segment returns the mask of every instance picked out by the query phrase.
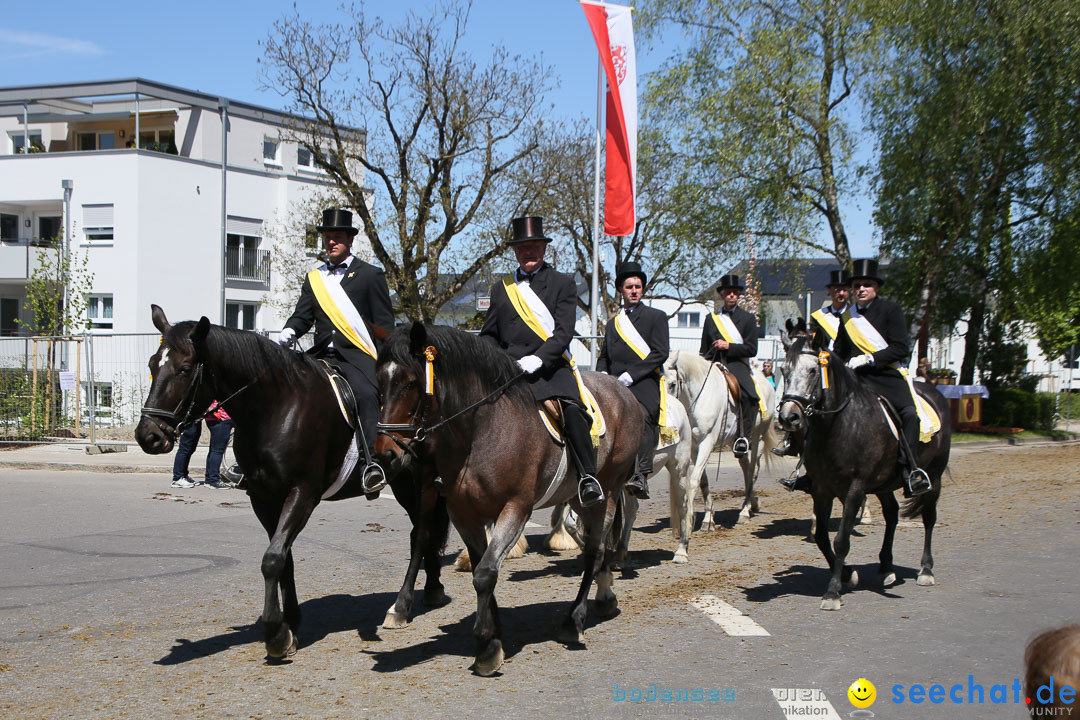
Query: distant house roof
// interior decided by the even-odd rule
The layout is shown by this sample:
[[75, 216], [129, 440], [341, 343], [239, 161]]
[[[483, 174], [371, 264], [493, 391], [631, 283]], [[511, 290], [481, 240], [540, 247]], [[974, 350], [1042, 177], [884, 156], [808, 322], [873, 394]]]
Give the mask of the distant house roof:
[[[775, 260], [770, 259], [757, 261], [755, 265], [755, 274], [761, 285], [762, 296], [770, 297], [792, 297], [804, 293], [808, 290], [814, 293], [823, 293], [831, 271], [841, 269], [835, 258], [829, 258], [802, 258]], [[748, 261], [742, 261], [730, 271], [741, 276], [745, 280]], [[882, 273], [886, 275], [887, 265], [881, 264]], [[719, 277], [713, 284], [714, 289]]]

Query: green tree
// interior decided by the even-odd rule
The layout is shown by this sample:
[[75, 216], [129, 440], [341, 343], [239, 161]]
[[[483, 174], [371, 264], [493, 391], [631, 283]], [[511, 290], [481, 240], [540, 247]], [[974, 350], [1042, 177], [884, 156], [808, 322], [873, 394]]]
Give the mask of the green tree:
[[[686, 46], [650, 82], [645, 104], [647, 117], [670, 136], [684, 163], [692, 167], [702, 202], [698, 210], [709, 222], [701, 226], [701, 240], [716, 247], [739, 240], [746, 227], [768, 242], [771, 251], [795, 253], [808, 248], [834, 255], [844, 265], [851, 261], [842, 208], [857, 180], [858, 168], [854, 158], [856, 130], [849, 121], [855, 89], [864, 74], [873, 45], [870, 23], [862, 16], [859, 2], [848, 0], [651, 0], [638, 6], [645, 31], [655, 34], [674, 25], [682, 30]], [[823, 222], [833, 238], [831, 247], [818, 243], [815, 235]]]
[[37, 261], [26, 284], [26, 307], [32, 317], [27, 328], [32, 334], [42, 336], [56, 336], [81, 332], [87, 327], [87, 297], [92, 289], [94, 276], [88, 269], [88, 252], [65, 255], [61, 242], [57, 241], [51, 245], [37, 249]]
[[1028, 319], [1015, 301], [1017, 271], [1033, 248], [1046, 245], [1048, 235], [1076, 201], [1077, 106], [1078, 58], [1073, 50], [1079, 40], [1075, 4], [1061, 0], [983, 0], [971, 3], [957, 0], [887, 0], [874, 8], [889, 62], [881, 64], [871, 95], [871, 118], [881, 154], [875, 182], [877, 201], [875, 217], [883, 232], [882, 250], [894, 260], [890, 274], [919, 326], [920, 354], [924, 354], [928, 334], [965, 316], [968, 320], [960, 383], [971, 383], [980, 345], [990, 320]]
[[[305, 20], [297, 9], [277, 21], [264, 45], [264, 84], [288, 98], [288, 109], [311, 119], [292, 128], [292, 138], [306, 148], [359, 218], [378, 263], [385, 268], [391, 288], [397, 291], [400, 311], [412, 319], [433, 319], [438, 309], [505, 248], [511, 209], [520, 205], [519, 189], [510, 180], [509, 171], [537, 148], [543, 120], [543, 96], [552, 83], [548, 69], [497, 46], [485, 60], [475, 60], [462, 47], [471, 8], [447, 3], [431, 13], [412, 13], [396, 27], [365, 15], [362, 8], [343, 8], [341, 23], [315, 25]], [[454, 277], [452, 282], [438, 281], [443, 272]]]

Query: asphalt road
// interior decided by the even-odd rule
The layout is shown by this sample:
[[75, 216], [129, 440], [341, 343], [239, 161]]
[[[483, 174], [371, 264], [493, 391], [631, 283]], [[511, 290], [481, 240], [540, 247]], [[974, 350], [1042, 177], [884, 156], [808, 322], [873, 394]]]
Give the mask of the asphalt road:
[[[242, 491], [170, 488], [166, 475], [0, 470], [0, 718], [183, 718], [534, 717], [542, 716], [775, 718], [852, 716], [847, 687], [862, 676], [876, 685], [878, 696], [870, 711], [878, 718], [1019, 718], [1027, 712], [1012, 699], [1026, 641], [1042, 629], [1080, 620], [1076, 558], [1080, 555], [1080, 445], [1054, 445], [955, 452], [935, 535], [936, 587], [915, 585], [923, 532], [917, 523], [905, 523], [896, 534], [900, 584], [883, 591], [876, 581], [876, 558], [883, 528], [875, 505], [875, 523], [861, 526], [849, 559], [863, 578], [838, 613], [818, 610], [828, 573], [815, 545], [807, 541], [809, 500], [783, 492], [763, 471], [761, 513], [735, 527], [738, 502], [722, 490], [736, 486], [733, 469], [722, 464], [717, 532], [693, 536], [689, 565], [673, 566], [666, 491], [657, 487], [639, 515], [632, 556], [638, 568], [615, 581], [622, 612], [611, 620], [590, 620], [585, 649], [568, 649], [554, 640], [554, 631], [576, 590], [580, 563], [571, 552], [556, 557], [535, 552], [504, 566], [498, 590], [508, 661], [495, 678], [471, 675], [474, 596], [468, 574], [443, 571], [450, 603], [437, 609], [420, 606], [410, 627], [395, 631], [378, 627], [405, 571], [408, 519], [390, 498], [322, 504], [294, 547], [303, 616], [300, 651], [290, 663], [268, 664], [262, 646], [260, 557], [267, 543]], [[742, 624], [769, 634], [731, 635], [691, 601], [712, 596], [743, 614]], [[945, 701], [911, 703], [914, 685], [943, 685]], [[527, 531], [532, 550], [540, 550], [546, 513]], [[984, 703], [971, 705], [969, 684], [983, 686]], [[1007, 703], [993, 703], [993, 685], [1006, 685]], [[462, 547], [452, 535], [445, 562]]]

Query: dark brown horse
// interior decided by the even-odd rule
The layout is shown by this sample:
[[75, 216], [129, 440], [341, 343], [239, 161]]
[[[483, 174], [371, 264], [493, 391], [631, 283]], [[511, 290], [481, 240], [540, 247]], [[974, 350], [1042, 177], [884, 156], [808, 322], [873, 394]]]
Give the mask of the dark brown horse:
[[[566, 643], [582, 643], [588, 596], [594, 576], [597, 582], [596, 611], [602, 615], [613, 614], [617, 606], [609, 564], [614, 547], [608, 536], [615, 515], [616, 499], [633, 470], [643, 419], [636, 399], [614, 379], [597, 373], [582, 373], [607, 421], [607, 431], [600, 439], [597, 476], [608, 499], [583, 510], [576, 498], [577, 478], [561, 447], [552, 440], [537, 412], [536, 403], [514, 360], [494, 344], [458, 330], [415, 323], [409, 328], [398, 328], [381, 349], [376, 371], [383, 405], [376, 454], [392, 470], [407, 458], [428, 459], [444, 482], [450, 518], [465, 543], [473, 568], [473, 582], [477, 595], [475, 671], [481, 675], [493, 674], [505, 659], [494, 592], [501, 564], [534, 510], [568, 501], [584, 520], [586, 532], [582, 583], [558, 637]], [[490, 523], [493, 527], [490, 542], [484, 531]]]
[[[162, 334], [162, 346], [148, 361], [153, 380], [135, 436], [144, 451], [153, 454], [169, 452], [182, 429], [199, 419], [214, 399], [221, 400], [235, 423], [234, 450], [238, 463], [243, 467], [252, 508], [271, 539], [261, 564], [265, 582], [263, 619], [267, 654], [274, 659], [295, 653], [301, 618], [294, 578], [291, 546], [321, 499], [339, 500], [363, 494], [356, 472], [337, 491], [330, 492], [338, 478], [353, 432], [340, 413], [323, 366], [308, 356], [288, 350], [257, 334], [212, 325], [207, 318], [171, 325], [160, 307], [153, 305], [153, 322]], [[430, 603], [443, 600], [438, 561], [447, 530], [446, 513], [431, 485], [414, 479], [414, 474], [404, 473], [390, 481], [395, 494], [416, 522], [421, 513], [427, 514], [423, 530], [413, 529], [413, 561], [395, 607], [407, 618], [412, 599], [412, 589], [421, 559], [425, 561], [428, 581], [424, 599]], [[373, 328], [376, 339], [387, 334]]]

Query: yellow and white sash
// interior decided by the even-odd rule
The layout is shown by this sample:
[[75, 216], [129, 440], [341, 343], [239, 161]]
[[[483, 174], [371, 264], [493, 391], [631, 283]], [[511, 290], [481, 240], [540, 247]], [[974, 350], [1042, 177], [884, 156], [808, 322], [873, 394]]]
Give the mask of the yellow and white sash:
[[374, 343], [369, 334], [364, 320], [339, 284], [326, 282], [319, 270], [311, 270], [307, 276], [317, 302], [339, 332], [355, 345], [373, 358], [377, 357]]
[[[531, 288], [529, 282], [517, 283], [513, 276], [507, 275], [503, 281], [504, 289], [514, 309], [530, 329], [544, 341], [550, 338], [554, 330], [555, 323], [550, 311], [539, 296]], [[599, 439], [605, 432], [603, 416], [592, 394], [586, 389], [569, 347], [561, 354], [569, 363], [577, 383], [580, 398], [592, 419], [591, 430], [594, 446], [599, 446]]]
[[[627, 315], [625, 309], [621, 309], [615, 317], [614, 322], [615, 329], [619, 336], [634, 352], [640, 359], [644, 360], [652, 350]], [[660, 429], [660, 440], [661, 445], [669, 444], [677, 439], [678, 433], [677, 428], [670, 427], [667, 411], [667, 394], [665, 385], [663, 381], [663, 366], [657, 367], [655, 371], [659, 377], [659, 388], [660, 392], [658, 425]]]
[[[843, 314], [844, 325], [848, 335], [854, 344], [861, 352], [869, 354], [885, 349], [888, 344], [880, 333], [858, 310], [854, 304], [850, 304]], [[912, 378], [905, 364], [898, 361], [889, 366], [898, 370], [907, 384], [920, 420], [920, 442], [928, 442], [941, 428], [941, 421], [933, 407], [916, 392]]]
[[812, 313], [811, 317], [817, 321], [818, 325], [824, 329], [831, 339], [835, 341], [839, 330], [840, 318], [836, 315], [827, 309], [831, 307], [831, 303], [826, 303], [822, 308]]
[[[711, 317], [715, 325], [723, 337], [728, 343], [743, 344], [743, 337], [728, 315], [715, 312], [711, 312]], [[750, 367], [752, 379], [756, 388], [759, 400], [759, 409], [762, 419], [770, 418], [770, 413], [765, 401], [766, 393], [764, 388], [769, 382], [747, 362], [746, 364]]]

